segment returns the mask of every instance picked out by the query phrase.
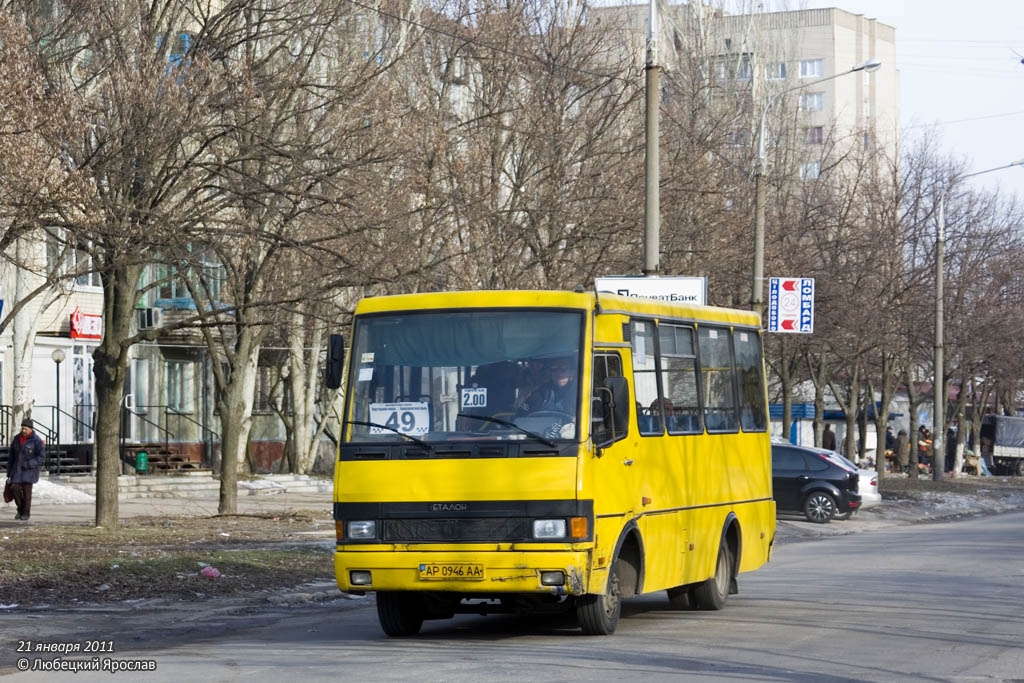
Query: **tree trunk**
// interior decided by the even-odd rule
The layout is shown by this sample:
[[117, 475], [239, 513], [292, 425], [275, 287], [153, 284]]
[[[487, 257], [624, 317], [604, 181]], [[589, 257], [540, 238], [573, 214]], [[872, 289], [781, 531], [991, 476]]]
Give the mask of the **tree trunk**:
[[955, 448], [953, 477], [963, 477], [963, 472], [965, 441], [965, 434], [967, 430], [967, 422], [965, 409], [962, 406], [958, 413], [957, 427], [957, 434]]
[[129, 347], [122, 346], [121, 341], [131, 336], [135, 304], [138, 296], [138, 285], [142, 270], [139, 266], [116, 267], [112, 271], [103, 274], [104, 294], [103, 336], [100, 344], [93, 353], [96, 399], [95, 459], [96, 463], [96, 503], [95, 520], [96, 526], [112, 529], [119, 525], [117, 483], [121, 468], [120, 439], [121, 411], [124, 383], [129, 363]]
[[[14, 316], [12, 327], [12, 347], [14, 368], [12, 393], [13, 415], [12, 436], [16, 433], [23, 418], [31, 414], [32, 402], [32, 361], [38, 320], [38, 316], [30, 316], [30, 307], [22, 307]], [[14, 270], [15, 289], [13, 295], [13, 302], [21, 301], [31, 289], [26, 281], [28, 269], [19, 267]], [[20, 237], [15, 245], [17, 264], [23, 264], [27, 255], [23, 242]]]
[[814, 405], [815, 409], [813, 421], [814, 443], [815, 447], [822, 447], [824, 426], [825, 390], [827, 383], [827, 366], [825, 356], [826, 352], [824, 344], [819, 349], [817, 356], [817, 368], [811, 361], [811, 355], [809, 351], [806, 356], [809, 372], [815, 390], [814, 395]]
[[222, 441], [220, 476], [220, 499], [218, 509], [219, 515], [237, 514], [237, 492], [238, 468], [245, 463], [246, 447], [251, 429], [257, 367], [260, 345], [256, 339], [257, 333], [250, 327], [241, 326], [239, 330], [229, 381], [223, 389], [220, 406]]
[[[869, 395], [864, 395], [861, 410], [857, 420], [858, 434], [858, 462], [865, 460], [866, 450], [867, 424], [867, 409], [869, 402], [873, 397]], [[876, 443], [876, 469], [879, 459], [879, 447]], [[884, 450], [881, 454], [881, 458], [884, 468]]]

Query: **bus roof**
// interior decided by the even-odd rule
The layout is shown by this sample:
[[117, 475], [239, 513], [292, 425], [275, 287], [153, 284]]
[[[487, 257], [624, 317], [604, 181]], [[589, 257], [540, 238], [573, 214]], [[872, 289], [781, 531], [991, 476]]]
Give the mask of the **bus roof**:
[[654, 317], [672, 317], [756, 326], [760, 325], [760, 315], [750, 311], [617, 295], [605, 293], [560, 291], [554, 290], [475, 290], [366, 297], [359, 302], [355, 311], [356, 315], [401, 311], [439, 309], [530, 308], [561, 308], [594, 310], [598, 303], [600, 313], [644, 314]]

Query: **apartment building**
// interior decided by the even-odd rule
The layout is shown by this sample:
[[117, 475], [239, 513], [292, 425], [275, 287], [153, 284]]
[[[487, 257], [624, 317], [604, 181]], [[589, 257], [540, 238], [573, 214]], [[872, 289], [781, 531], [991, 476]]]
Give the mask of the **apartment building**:
[[[703, 76], [721, 83], [731, 82], [733, 90], [746, 89], [750, 96], [750, 127], [746, 134], [756, 136], [760, 116], [771, 103], [771, 116], [786, 116], [788, 111], [798, 116], [801, 141], [806, 145], [799, 175], [806, 180], [817, 176], [821, 160], [814, 157], [820, 146], [830, 143], [879, 147], [895, 154], [899, 122], [899, 73], [895, 66], [895, 29], [874, 19], [835, 8], [730, 15], [698, 3], [664, 6], [659, 21], [658, 63], [669, 72], [690, 67], [695, 50], [705, 54], [710, 71]], [[615, 6], [590, 9], [590, 22], [621, 26], [623, 45], [635, 55], [638, 64], [644, 63], [648, 13], [646, 6]], [[881, 61], [881, 67], [873, 72], [843, 73], [872, 58]], [[774, 99], [784, 91], [789, 97]]]

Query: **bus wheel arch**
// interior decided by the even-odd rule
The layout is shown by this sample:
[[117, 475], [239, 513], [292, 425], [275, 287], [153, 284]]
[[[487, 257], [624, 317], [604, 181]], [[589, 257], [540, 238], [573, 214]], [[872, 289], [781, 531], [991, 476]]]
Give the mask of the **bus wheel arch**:
[[601, 593], [589, 593], [576, 598], [576, 610], [579, 623], [585, 635], [611, 635], [615, 630], [621, 614], [621, 599], [638, 594], [641, 590], [643, 579], [643, 558], [642, 539], [634, 521], [630, 523], [622, 530], [607, 570], [607, 581]]
[[641, 594], [643, 590], [644, 568], [644, 544], [638, 527], [635, 521], [631, 521], [625, 526], [618, 539], [612, 561], [620, 564], [618, 568], [622, 594], [623, 598]]
[[737, 577], [742, 558], [742, 531], [740, 523], [735, 513], [731, 512], [727, 515], [723, 528], [722, 538], [721, 542], [728, 546], [732, 555], [731, 572], [729, 590], [729, 594], [737, 594], [738, 590]]

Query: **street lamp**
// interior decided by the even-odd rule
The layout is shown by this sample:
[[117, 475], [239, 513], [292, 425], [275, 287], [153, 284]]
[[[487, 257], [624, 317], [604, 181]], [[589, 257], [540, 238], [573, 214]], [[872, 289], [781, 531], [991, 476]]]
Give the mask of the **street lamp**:
[[60, 365], [65, 359], [65, 353], [61, 348], [57, 348], [52, 352], [51, 357], [55, 364], [56, 370], [56, 411], [55, 428], [56, 446], [57, 474], [60, 474], [61, 457], [60, 452], [60, 422], [61, 418], [60, 397]]
[[758, 135], [757, 158], [757, 165], [755, 173], [755, 214], [754, 255], [751, 302], [751, 310], [761, 313], [763, 301], [765, 214], [765, 189], [764, 178], [766, 162], [764, 142], [767, 116], [774, 104], [785, 94], [838, 78], [842, 76], [861, 71], [870, 72], [878, 70], [882, 64], [880, 60], [871, 58], [846, 71], [788, 88], [777, 93], [769, 100], [762, 113]]
[[[932, 445], [932, 477], [934, 481], [942, 481], [945, 465], [945, 450], [944, 446], [946, 389], [944, 383], [944, 338], [943, 322], [944, 312], [943, 308], [944, 290], [944, 266], [945, 198], [949, 188], [945, 188], [939, 195], [938, 208], [938, 218], [936, 238], [936, 267], [934, 373], [933, 393], [934, 405], [934, 431]], [[960, 180], [1016, 166], [1024, 166], [1024, 158], [1004, 165], [960, 176], [954, 180]]]

